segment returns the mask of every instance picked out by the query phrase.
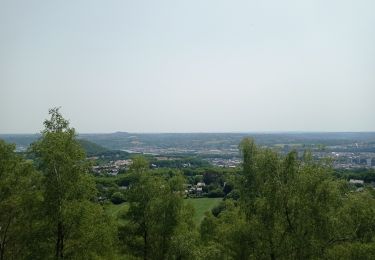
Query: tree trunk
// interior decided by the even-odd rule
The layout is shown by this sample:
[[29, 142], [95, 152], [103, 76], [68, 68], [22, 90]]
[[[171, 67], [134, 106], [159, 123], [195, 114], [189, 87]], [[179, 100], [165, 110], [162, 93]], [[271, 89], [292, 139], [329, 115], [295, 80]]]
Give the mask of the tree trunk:
[[148, 258], [148, 251], [147, 253], [148, 245], [147, 230], [145, 230], [144, 233], [144, 253], [143, 251], [144, 255], [144, 260], [147, 260]]
[[0, 241], [0, 260], [4, 260], [5, 251], [5, 247], [7, 242], [6, 239], [7, 241], [7, 235], [8, 229], [11, 223], [12, 219], [12, 218], [11, 216], [8, 220], [2, 239]]
[[59, 223], [58, 221], [57, 233], [56, 250], [56, 259], [63, 259], [64, 257], [64, 234], [63, 225], [61, 221]]
[[2, 243], [0, 246], [0, 260], [4, 260], [4, 256], [5, 248], [4, 249]]

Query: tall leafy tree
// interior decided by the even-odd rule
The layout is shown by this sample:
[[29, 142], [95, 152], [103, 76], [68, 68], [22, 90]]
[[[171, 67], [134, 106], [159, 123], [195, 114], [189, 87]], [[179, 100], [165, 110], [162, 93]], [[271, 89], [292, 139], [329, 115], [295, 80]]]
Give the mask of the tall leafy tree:
[[182, 188], [183, 180], [180, 176], [173, 177], [167, 180], [159, 176], [153, 176], [147, 169], [144, 159], [138, 157], [133, 164], [132, 170], [138, 177], [136, 182], [130, 188], [127, 195], [127, 200], [130, 205], [129, 209], [126, 215], [127, 223], [122, 229], [122, 238], [125, 244], [126, 251], [131, 255], [141, 257], [144, 259], [165, 259], [169, 256], [174, 255], [180, 255], [183, 250], [183, 245], [179, 247], [180, 243], [175, 243], [182, 238], [181, 233], [177, 231], [187, 227], [183, 224], [192, 220], [192, 215], [187, 214], [183, 202]]
[[[260, 149], [255, 147], [253, 142], [245, 140], [242, 150], [244, 155], [243, 177], [248, 181], [241, 184], [242, 196], [240, 207], [245, 211], [247, 222], [253, 226], [253, 233], [248, 235], [253, 239], [253, 252], [249, 257], [277, 259], [286, 259], [295, 258], [299, 259], [323, 257], [322, 249], [329, 239], [329, 235], [334, 231], [334, 214], [342, 204], [343, 190], [342, 183], [334, 180], [328, 168], [309, 160], [301, 161], [297, 159], [297, 154], [294, 150], [283, 158], [275, 152], [268, 149]], [[252, 159], [245, 158], [248, 154], [253, 154]], [[254, 183], [250, 188], [247, 183]], [[254, 154], [247, 151], [258, 151]]]
[[327, 162], [314, 162], [307, 153], [300, 161], [295, 150], [282, 157], [273, 150], [258, 148], [251, 139], [244, 139], [240, 146], [243, 157], [243, 171], [237, 184], [240, 191], [240, 199], [236, 202], [227, 201], [223, 210], [215, 213], [216, 217], [209, 215], [203, 222], [201, 228], [202, 240], [207, 249], [221, 254], [213, 254], [213, 258], [220, 259], [318, 259], [326, 258], [341, 259], [371, 259], [375, 254], [375, 221], [374, 214], [375, 208], [373, 191], [353, 192], [349, 190], [344, 182], [335, 179]]
[[45, 128], [42, 132], [41, 138], [33, 144], [31, 150], [35, 155], [38, 167], [44, 176], [43, 186], [44, 204], [44, 211], [46, 222], [49, 227], [50, 232], [46, 234], [47, 244], [56, 259], [85, 257], [90, 259], [97, 255], [105, 255], [110, 252], [113, 242], [113, 231], [110, 226], [105, 224], [109, 219], [105, 215], [101, 207], [95, 203], [96, 193], [95, 183], [88, 173], [88, 165], [85, 161], [85, 153], [76, 139], [76, 134], [74, 128], [69, 127], [69, 123], [61, 114], [58, 108], [54, 108], [49, 110], [50, 118], [44, 121]]
[[33, 254], [37, 248], [34, 243], [38, 240], [37, 233], [39, 229], [38, 220], [38, 210], [42, 201], [41, 195], [39, 191], [40, 185], [40, 177], [30, 162], [17, 155], [14, 151], [15, 146], [6, 143], [0, 139], [0, 259], [14, 259], [35, 258]]

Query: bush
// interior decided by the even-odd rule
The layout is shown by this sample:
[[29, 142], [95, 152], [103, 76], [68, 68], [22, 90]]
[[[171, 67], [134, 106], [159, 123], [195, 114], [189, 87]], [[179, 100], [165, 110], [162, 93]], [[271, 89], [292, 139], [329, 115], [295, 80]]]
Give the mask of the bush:
[[238, 190], [235, 189], [233, 190], [224, 197], [227, 199], [229, 199], [238, 200], [240, 196], [240, 194]]
[[223, 193], [222, 189], [218, 188], [214, 190], [213, 190], [208, 193], [207, 197], [211, 198], [215, 198], [224, 197], [224, 191]]
[[218, 206], [214, 207], [211, 211], [213, 215], [213, 216], [218, 217], [218, 216], [221, 212], [225, 210], [226, 206], [224, 202], [221, 202]]
[[125, 202], [125, 200], [124, 195], [120, 192], [116, 192], [112, 194], [111, 199], [112, 203], [115, 204], [120, 204], [124, 202]]

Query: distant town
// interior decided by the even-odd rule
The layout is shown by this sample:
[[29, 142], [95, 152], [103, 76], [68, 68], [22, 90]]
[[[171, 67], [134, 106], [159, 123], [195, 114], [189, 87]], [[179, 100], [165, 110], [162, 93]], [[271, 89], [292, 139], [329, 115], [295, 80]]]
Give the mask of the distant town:
[[[169, 161], [184, 157], [196, 157], [214, 166], [226, 168], [234, 168], [239, 166], [241, 162], [238, 145], [241, 139], [248, 136], [253, 137], [260, 147], [274, 149], [283, 155], [295, 149], [302, 158], [304, 151], [310, 151], [315, 160], [329, 159], [335, 169], [370, 169], [375, 168], [375, 133], [371, 132], [357, 133], [242, 133], [192, 133], [180, 134], [176, 133], [156, 134], [139, 134], [123, 132], [117, 132], [110, 134], [80, 134], [79, 138], [84, 139], [101, 146], [109, 150], [120, 151], [131, 154], [141, 154], [153, 157], [155, 161]], [[17, 151], [25, 152], [29, 144], [38, 138], [37, 134], [31, 135], [0, 135], [0, 138], [17, 145]], [[109, 160], [105, 165], [95, 166], [94, 171], [99, 172], [106, 171], [111, 174], [116, 174], [120, 169], [128, 167], [132, 163], [128, 160]], [[181, 167], [190, 167], [187, 163], [179, 165]], [[157, 168], [158, 163], [151, 165]]]

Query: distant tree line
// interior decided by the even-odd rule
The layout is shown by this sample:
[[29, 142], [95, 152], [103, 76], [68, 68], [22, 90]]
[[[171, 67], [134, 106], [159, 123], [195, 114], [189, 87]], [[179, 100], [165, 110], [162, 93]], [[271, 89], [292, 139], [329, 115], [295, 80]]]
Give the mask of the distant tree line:
[[375, 170], [373, 169], [364, 168], [360, 168], [358, 169], [354, 169], [346, 170], [336, 169], [334, 173], [337, 178], [341, 178], [347, 180], [351, 179], [355, 179], [364, 180], [364, 182], [368, 183], [375, 182]]

